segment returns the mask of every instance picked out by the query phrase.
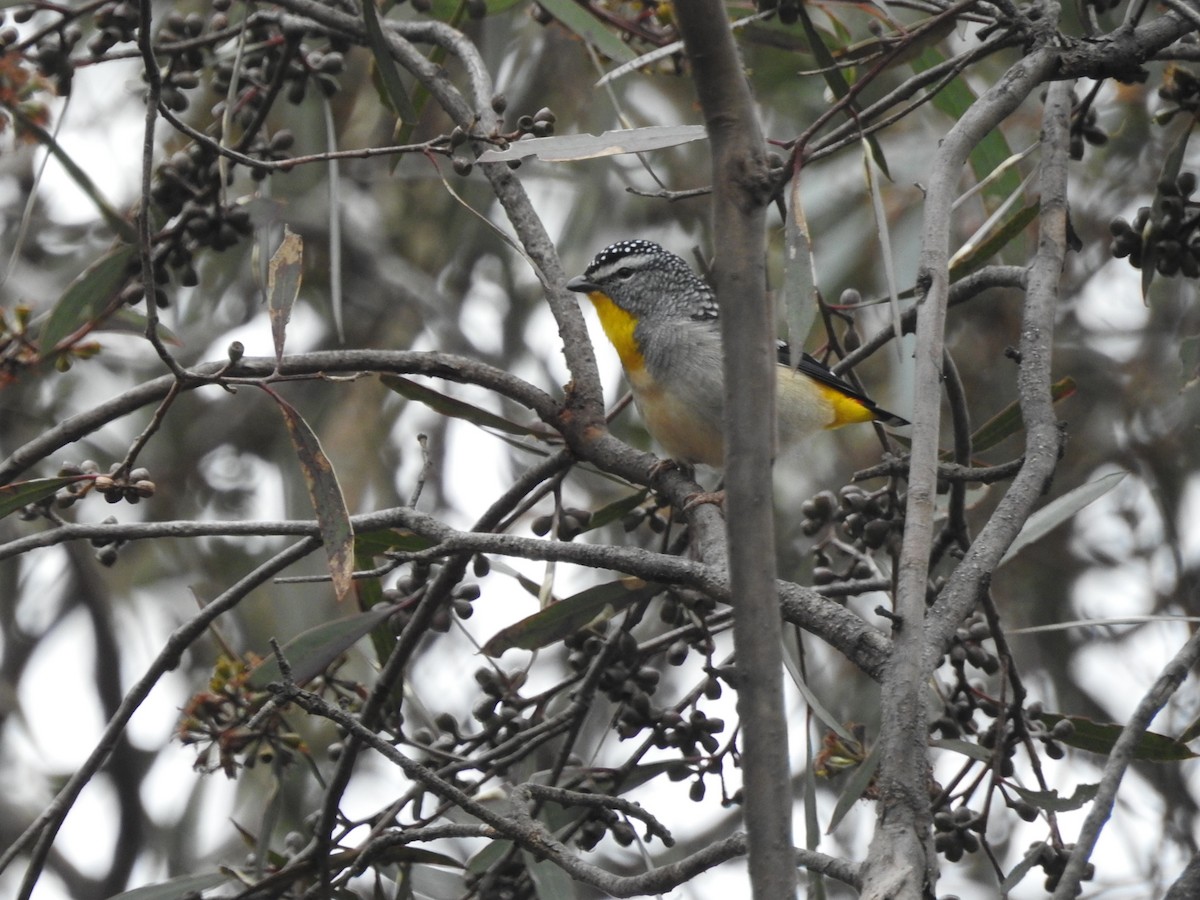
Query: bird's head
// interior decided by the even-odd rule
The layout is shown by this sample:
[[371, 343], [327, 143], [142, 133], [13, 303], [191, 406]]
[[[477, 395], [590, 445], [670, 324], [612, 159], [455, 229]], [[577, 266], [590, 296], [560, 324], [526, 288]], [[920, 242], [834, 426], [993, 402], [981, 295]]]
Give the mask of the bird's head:
[[636, 319], [653, 318], [676, 318], [682, 315], [695, 319], [715, 319], [717, 314], [716, 300], [712, 290], [683, 259], [650, 240], [634, 239], [614, 243], [597, 254], [582, 275], [571, 279], [567, 284], [568, 289], [588, 294], [598, 305], [604, 297]]

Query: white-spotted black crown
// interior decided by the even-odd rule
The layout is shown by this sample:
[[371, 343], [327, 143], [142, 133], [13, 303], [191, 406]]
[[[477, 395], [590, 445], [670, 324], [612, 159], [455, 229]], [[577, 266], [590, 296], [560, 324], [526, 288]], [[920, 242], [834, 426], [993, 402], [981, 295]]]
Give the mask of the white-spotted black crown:
[[718, 309], [715, 296], [707, 283], [695, 273], [685, 260], [652, 241], [641, 239], [631, 239], [613, 243], [597, 254], [585, 271], [584, 277], [598, 285], [617, 305], [641, 315], [676, 314], [683, 312], [693, 319], [711, 320], [717, 317]]

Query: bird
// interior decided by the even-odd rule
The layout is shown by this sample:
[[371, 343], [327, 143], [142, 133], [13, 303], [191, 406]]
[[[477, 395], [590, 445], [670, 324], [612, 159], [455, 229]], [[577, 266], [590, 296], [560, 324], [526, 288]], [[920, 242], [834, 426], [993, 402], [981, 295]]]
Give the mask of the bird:
[[[672, 461], [691, 467], [700, 464], [722, 469], [725, 450], [722, 421], [724, 390], [723, 350], [716, 293], [682, 258], [650, 240], [633, 239], [615, 242], [598, 253], [583, 273], [568, 280], [566, 289], [587, 295], [596, 309], [601, 326], [616, 351], [646, 429]], [[778, 340], [777, 401], [778, 441], [788, 447], [820, 430], [873, 421], [896, 427], [909, 424], [905, 419], [882, 408], [806, 352], [792, 366], [788, 343]]]

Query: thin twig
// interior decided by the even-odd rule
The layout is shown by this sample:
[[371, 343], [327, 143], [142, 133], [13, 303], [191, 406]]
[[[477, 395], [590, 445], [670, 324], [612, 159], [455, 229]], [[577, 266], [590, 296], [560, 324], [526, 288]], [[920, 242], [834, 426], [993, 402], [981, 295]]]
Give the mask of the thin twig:
[[108, 758], [131, 717], [140, 707], [163, 675], [177, 667], [183, 652], [205, 633], [211, 622], [237, 605], [248, 594], [278, 572], [320, 547], [319, 539], [309, 537], [279, 553], [244, 576], [173, 633], [141, 678], [130, 688], [87, 759], [60, 790], [51, 803], [0, 856], [1, 872], [20, 854], [28, 851], [30, 857], [18, 898], [28, 900], [39, 878], [60, 827], [83, 789]]
[[1085, 869], [1101, 831], [1111, 815], [1121, 781], [1134, 756], [1138, 743], [1156, 715], [1180, 686], [1200, 658], [1200, 631], [1191, 637], [1164, 668], [1150, 689], [1143, 697], [1115, 743], [1106, 763], [1096, 794], [1053, 896], [1054, 900], [1069, 900], [1077, 896]]
[[155, 145], [155, 128], [162, 87], [161, 76], [155, 56], [152, 37], [152, 4], [147, 2], [138, 4], [139, 22], [136, 39], [143, 59], [143, 72], [147, 82], [145, 122], [142, 149], [141, 201], [136, 218], [144, 302], [146, 306], [146, 322], [145, 335], [160, 358], [177, 379], [181, 380], [187, 377], [183, 368], [166, 346], [159, 332], [157, 289], [155, 282], [151, 225], [153, 164]]

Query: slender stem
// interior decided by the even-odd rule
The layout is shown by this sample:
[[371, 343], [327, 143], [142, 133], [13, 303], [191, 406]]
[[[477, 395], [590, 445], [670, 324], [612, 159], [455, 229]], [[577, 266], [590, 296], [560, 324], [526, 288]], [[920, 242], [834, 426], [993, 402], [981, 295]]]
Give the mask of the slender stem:
[[773, 193], [760, 126], [723, 5], [717, 0], [684, 0], [677, 5], [681, 33], [693, 66], [693, 76], [712, 149], [714, 242], [721, 250], [716, 280], [725, 350], [724, 413], [727, 533], [731, 589], [735, 597], [734, 638], [739, 670], [738, 710], [743, 734], [743, 773], [751, 891], [756, 900], [781, 900], [796, 894], [796, 872], [792, 855], [790, 771], [787, 724], [783, 706], [780, 613], [774, 587], [776, 566], [771, 477], [775, 439], [775, 389], [774, 314], [765, 291], [765, 211]]

